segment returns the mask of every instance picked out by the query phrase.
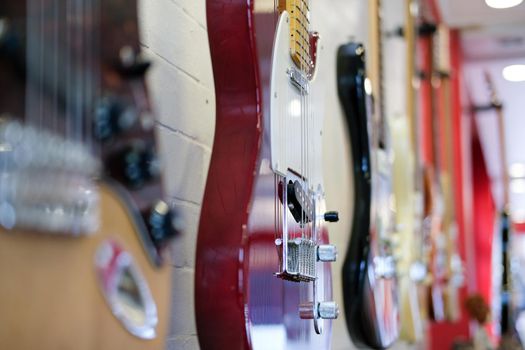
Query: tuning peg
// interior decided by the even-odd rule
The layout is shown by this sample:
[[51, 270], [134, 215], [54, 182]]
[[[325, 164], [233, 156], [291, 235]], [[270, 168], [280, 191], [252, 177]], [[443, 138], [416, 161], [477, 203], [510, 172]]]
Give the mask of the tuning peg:
[[338, 222], [339, 220], [339, 215], [337, 211], [329, 211], [324, 214], [324, 220], [327, 222]]
[[112, 177], [124, 183], [131, 188], [140, 188], [147, 182], [160, 176], [160, 162], [156, 154], [154, 145], [144, 143], [138, 141], [129, 145], [113, 156], [109, 162], [109, 172]]
[[144, 57], [131, 46], [125, 46], [120, 49], [119, 54], [119, 63], [117, 68], [121, 74], [125, 76], [130, 78], [143, 76], [147, 70], [151, 65], [151, 63], [143, 58]]
[[138, 119], [138, 115], [135, 108], [127, 106], [113, 98], [104, 98], [97, 106], [94, 117], [94, 134], [97, 139], [102, 140], [107, 140], [133, 127]]
[[175, 215], [166, 202], [159, 200], [152, 208], [147, 222], [150, 230], [150, 235], [155, 246], [159, 249], [174, 237], [180, 229], [177, 224]]

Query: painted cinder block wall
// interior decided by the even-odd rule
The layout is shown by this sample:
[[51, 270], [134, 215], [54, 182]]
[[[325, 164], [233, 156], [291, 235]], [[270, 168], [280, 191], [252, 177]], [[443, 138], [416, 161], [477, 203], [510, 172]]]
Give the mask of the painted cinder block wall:
[[172, 252], [172, 292], [171, 319], [166, 346], [167, 349], [198, 349], [194, 311], [193, 286], [197, 230], [204, 189], [211, 153], [211, 149], [215, 127], [215, 104], [212, 72], [206, 27], [205, 0], [140, 0], [139, 5], [139, 19], [141, 30], [141, 43], [144, 52], [153, 64], [148, 77], [150, 95], [158, 120], [157, 130], [161, 154], [164, 164], [164, 185], [170, 202], [182, 216], [185, 223], [185, 233], [175, 240]]
[[[150, 96], [158, 119], [157, 130], [162, 158], [165, 166], [164, 183], [170, 203], [181, 213], [186, 225], [186, 231], [174, 242], [172, 265], [173, 269], [171, 319], [166, 349], [199, 350], [194, 312], [194, 280], [195, 250], [200, 210], [211, 155], [215, 126], [215, 105], [214, 88], [206, 25], [206, 9], [205, 0], [139, 0], [139, 20], [141, 28], [141, 43], [144, 52], [153, 64], [148, 77]], [[367, 41], [367, 2], [360, 0], [311, 0], [312, 27], [321, 33], [324, 51], [320, 65], [319, 76], [325, 86], [324, 161], [327, 208], [340, 211], [341, 222], [330, 226], [332, 241], [339, 245], [341, 253], [346, 250], [352, 218], [352, 199], [353, 193], [350, 160], [350, 146], [345, 125], [336, 90], [336, 51], [338, 46], [350, 40]], [[402, 101], [404, 97], [398, 95], [403, 88], [389, 89], [389, 85], [405, 86], [399, 80], [404, 77], [403, 46], [399, 42], [385, 42], [385, 47], [389, 72], [386, 77], [387, 91], [393, 91], [393, 95], [386, 95], [389, 112], [404, 113]], [[384, 1], [385, 30], [403, 23], [403, 0]], [[333, 349], [354, 349], [346, 330], [345, 320], [341, 318], [334, 325]], [[335, 298], [342, 306], [342, 297], [340, 281], [343, 253], [340, 262], [333, 265]]]

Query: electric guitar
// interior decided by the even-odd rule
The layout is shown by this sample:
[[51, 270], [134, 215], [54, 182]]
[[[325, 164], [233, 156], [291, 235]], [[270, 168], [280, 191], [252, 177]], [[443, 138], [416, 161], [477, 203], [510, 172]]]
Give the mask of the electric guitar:
[[149, 63], [142, 58], [138, 38], [136, 1], [108, 0], [103, 1], [30, 0], [26, 1], [3, 1], [0, 5], [0, 155], [0, 275], [3, 281], [0, 285], [0, 349], [163, 349], [168, 324], [171, 274], [166, 249], [175, 233], [174, 216], [167, 203], [162, 200], [159, 163], [155, 152], [154, 121], [151, 113], [144, 79]]
[[338, 306], [332, 301], [331, 262], [336, 260], [336, 248], [329, 244], [326, 221], [338, 221], [338, 213], [325, 211], [321, 151], [323, 118], [319, 111], [322, 88], [316, 82], [317, 64], [322, 52], [318, 34], [311, 31], [309, 23], [310, 13], [308, 0], [282, 1], [207, 0], [207, 19], [216, 93], [216, 129], [212, 155], [199, 226], [195, 279], [196, 320], [200, 346], [204, 349], [329, 349], [331, 342], [331, 323], [338, 315]]
[[423, 180], [424, 218], [422, 227], [423, 243], [423, 255], [428, 271], [428, 276], [425, 282], [426, 286], [425, 296], [428, 312], [428, 317], [435, 322], [445, 321], [445, 307], [444, 294], [446, 279], [447, 262], [446, 257], [446, 237], [443, 231], [443, 219], [445, 207], [441, 177], [440, 152], [438, 143], [440, 139], [439, 121], [437, 111], [437, 97], [433, 90], [435, 57], [433, 53], [434, 45], [434, 37], [437, 29], [436, 25], [421, 17], [418, 31], [420, 46], [425, 51], [421, 56], [421, 95], [427, 102], [423, 107], [423, 116], [427, 122], [422, 124], [424, 128], [423, 132], [425, 143], [428, 147], [423, 162]]
[[418, 298], [418, 284], [422, 282], [425, 277], [426, 270], [421, 262], [420, 254], [422, 242], [421, 237], [422, 207], [422, 191], [419, 142], [418, 137], [418, 114], [416, 110], [416, 64], [416, 47], [417, 26], [416, 22], [418, 2], [413, 0], [404, 1], [405, 25], [393, 32], [391, 36], [403, 37], [406, 45], [406, 114], [392, 115], [389, 120], [390, 129], [392, 134], [392, 147], [394, 154], [393, 167], [393, 187], [395, 198], [395, 220], [396, 226], [395, 254], [398, 273], [400, 316], [400, 339], [410, 343], [415, 343], [423, 339], [423, 318], [422, 311]]
[[[354, 212], [351, 236], [343, 268], [343, 290], [347, 328], [355, 344], [380, 349], [389, 347], [397, 339], [399, 332], [399, 315], [395, 258], [393, 254], [392, 239], [393, 229], [390, 201], [392, 197], [390, 143], [382, 99], [381, 31], [379, 10], [380, 6], [379, 1], [370, 1], [372, 47], [375, 54], [372, 61], [372, 81], [366, 78], [364, 47], [356, 42], [339, 47], [337, 65], [339, 97], [348, 123], [352, 146], [355, 196], [354, 201]], [[377, 114], [371, 114], [372, 104], [371, 91], [374, 87]]]
[[488, 86], [490, 97], [490, 104], [489, 109], [493, 109], [496, 111], [498, 127], [499, 151], [501, 171], [503, 178], [503, 203], [500, 211], [499, 226], [502, 251], [501, 260], [502, 265], [501, 286], [501, 299], [499, 320], [502, 343], [509, 342], [512, 338], [516, 336], [515, 321], [513, 313], [513, 308], [511, 296], [512, 286], [512, 276], [509, 247], [512, 241], [512, 224], [509, 212], [510, 207], [509, 190], [510, 179], [507, 168], [507, 159], [505, 129], [505, 121], [503, 111], [503, 105], [498, 95], [490, 74], [485, 71], [485, 80]]
[[442, 117], [443, 128], [444, 132], [440, 147], [445, 150], [444, 165], [441, 174], [441, 186], [443, 190], [444, 201], [443, 230], [445, 241], [441, 254], [445, 261], [445, 270], [443, 298], [444, 302], [444, 313], [446, 321], [455, 322], [459, 320], [461, 313], [459, 294], [459, 288], [463, 286], [464, 278], [463, 264], [458, 251], [458, 229], [456, 217], [456, 210], [454, 196], [455, 189], [454, 162], [455, 157], [453, 146], [453, 124], [451, 104], [450, 78], [451, 74], [450, 61], [450, 48], [449, 29], [444, 26], [440, 25], [434, 38], [435, 70], [434, 75], [435, 81], [433, 93], [437, 96], [436, 100], [440, 108], [439, 113]]

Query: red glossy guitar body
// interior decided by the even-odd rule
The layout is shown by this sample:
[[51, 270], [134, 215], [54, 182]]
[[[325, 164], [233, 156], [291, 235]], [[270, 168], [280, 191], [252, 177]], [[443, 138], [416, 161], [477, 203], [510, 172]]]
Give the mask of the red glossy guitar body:
[[[201, 349], [326, 349], [330, 348], [331, 324], [326, 321], [322, 335], [315, 334], [312, 320], [300, 319], [298, 305], [309, 295], [310, 283], [286, 281], [275, 276], [279, 268], [279, 255], [276, 246], [276, 230], [279, 183], [277, 177], [270, 167], [269, 103], [272, 50], [279, 13], [273, 10], [274, 1], [220, 0], [207, 0], [207, 17], [216, 93], [216, 131], [201, 215], [197, 247], [195, 289], [197, 328]], [[325, 287], [325, 294], [331, 294], [330, 264], [323, 264], [323, 277], [318, 279]], [[327, 242], [327, 230], [323, 227], [320, 231], [320, 241]]]

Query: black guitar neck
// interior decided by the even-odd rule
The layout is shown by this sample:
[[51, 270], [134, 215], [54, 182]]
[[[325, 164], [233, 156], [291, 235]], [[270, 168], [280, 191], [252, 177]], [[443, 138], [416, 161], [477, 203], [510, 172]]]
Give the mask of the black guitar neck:
[[510, 237], [510, 219], [506, 210], [503, 210], [500, 218], [500, 226], [502, 250], [502, 264], [503, 268], [502, 275], [501, 300], [501, 312], [500, 316], [501, 334], [506, 335], [513, 333], [513, 320], [511, 302], [511, 284], [510, 257], [509, 247]]

